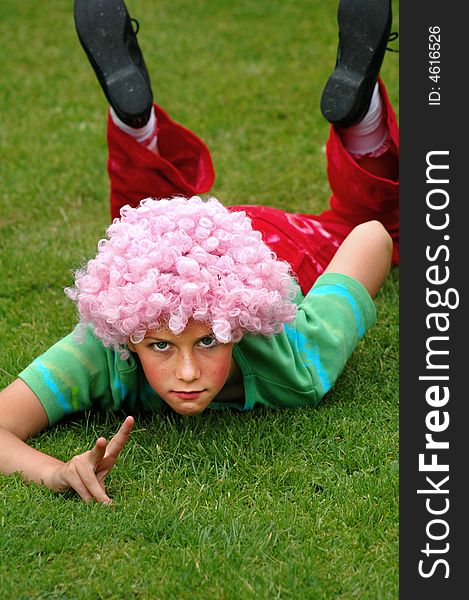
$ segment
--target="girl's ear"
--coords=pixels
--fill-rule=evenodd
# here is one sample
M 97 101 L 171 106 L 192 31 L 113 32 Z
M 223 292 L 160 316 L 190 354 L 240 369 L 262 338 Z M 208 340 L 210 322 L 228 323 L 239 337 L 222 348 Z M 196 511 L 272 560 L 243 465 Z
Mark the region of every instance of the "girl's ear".
M 129 340 L 127 344 L 128 348 L 133 352 L 136 352 L 136 348 L 134 343 L 133 342 Z

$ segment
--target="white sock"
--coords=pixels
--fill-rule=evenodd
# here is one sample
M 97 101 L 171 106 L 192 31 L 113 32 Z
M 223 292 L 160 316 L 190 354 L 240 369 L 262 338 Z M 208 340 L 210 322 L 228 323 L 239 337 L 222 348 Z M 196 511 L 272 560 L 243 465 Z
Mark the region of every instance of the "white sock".
M 112 120 L 117 127 L 140 143 L 144 144 L 149 150 L 157 151 L 156 117 L 153 106 L 148 122 L 141 128 L 134 128 L 121 121 L 111 106 L 110 108 L 110 113 Z
M 384 118 L 383 104 L 380 95 L 378 82 L 376 83 L 369 109 L 363 119 L 358 123 L 348 128 L 340 129 L 340 135 L 343 143 L 346 149 L 357 158 L 367 155 L 377 157 L 384 153 L 388 147 L 388 132 L 387 125 Z

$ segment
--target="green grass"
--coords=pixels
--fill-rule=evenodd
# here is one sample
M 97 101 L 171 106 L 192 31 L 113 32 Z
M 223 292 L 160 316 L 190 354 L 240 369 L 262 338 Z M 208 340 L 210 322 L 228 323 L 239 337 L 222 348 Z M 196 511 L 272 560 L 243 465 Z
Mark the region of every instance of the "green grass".
M 0 591 L 4 599 L 228 599 L 235 598 L 390 599 L 398 596 L 398 276 L 394 270 L 377 299 L 378 323 L 358 346 L 337 385 L 318 409 L 251 413 L 224 412 L 187 419 L 167 413 L 137 419 L 135 431 L 107 482 L 114 509 L 86 505 L 72 494 L 56 495 L 44 488 L 23 484 L 17 475 L 0 478 Z M 1 0 L 0 27 L 2 46 L 0 161 L 0 387 L 7 385 L 27 363 L 72 328 L 76 315 L 62 288 L 71 283 L 71 272 L 92 254 L 108 223 L 105 124 L 106 104 L 74 32 L 71 1 Z M 218 177 L 212 193 L 225 202 L 272 204 L 291 211 L 316 212 L 326 207 L 329 192 L 325 171 L 324 145 L 328 128 L 318 109 L 321 90 L 334 62 L 336 46 L 335 0 L 244 0 L 128 1 L 129 10 L 141 21 L 140 41 L 152 76 L 156 99 L 173 117 L 200 135 L 211 148 Z M 97 435 L 111 436 L 122 415 L 87 414 L 41 433 L 33 442 L 36 448 L 65 459 L 90 447 Z M 395 107 L 398 100 L 398 58 L 388 54 L 382 71 Z M 398 29 L 398 2 L 394 2 L 394 29 Z

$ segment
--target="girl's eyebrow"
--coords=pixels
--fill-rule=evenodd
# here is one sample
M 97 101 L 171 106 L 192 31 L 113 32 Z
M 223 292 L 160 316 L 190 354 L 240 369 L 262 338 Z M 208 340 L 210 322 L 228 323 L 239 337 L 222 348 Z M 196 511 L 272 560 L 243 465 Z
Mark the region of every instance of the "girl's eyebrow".
M 144 335 L 146 336 L 142 339 L 146 340 L 161 341 L 170 342 L 170 340 L 165 338 L 164 336 L 148 335 Z
M 215 338 L 214 334 L 212 332 L 201 336 L 196 339 L 196 342 L 198 342 L 206 338 Z
M 168 343 L 172 343 L 172 339 L 167 339 L 163 334 L 162 336 L 158 335 L 159 336 L 153 335 L 147 335 L 143 338 L 144 340 L 159 341 L 163 341 Z M 212 331 L 209 332 L 198 337 L 194 339 L 194 342 L 197 343 L 202 340 L 208 337 L 212 338 L 216 338 L 215 337 Z M 179 336 L 175 336 L 176 338 Z

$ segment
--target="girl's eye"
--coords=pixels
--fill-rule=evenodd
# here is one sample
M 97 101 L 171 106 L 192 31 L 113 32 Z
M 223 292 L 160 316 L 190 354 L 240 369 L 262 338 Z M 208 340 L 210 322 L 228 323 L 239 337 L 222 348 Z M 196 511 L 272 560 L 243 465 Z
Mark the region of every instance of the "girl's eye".
M 202 338 L 199 343 L 200 345 L 201 346 L 206 348 L 215 346 L 219 343 L 218 342 L 216 338 L 211 336 L 207 336 L 207 337 Z
M 169 347 L 169 343 L 165 341 L 157 341 L 159 342 L 155 342 L 151 345 L 154 350 L 160 351 L 164 351 L 168 349 Z

